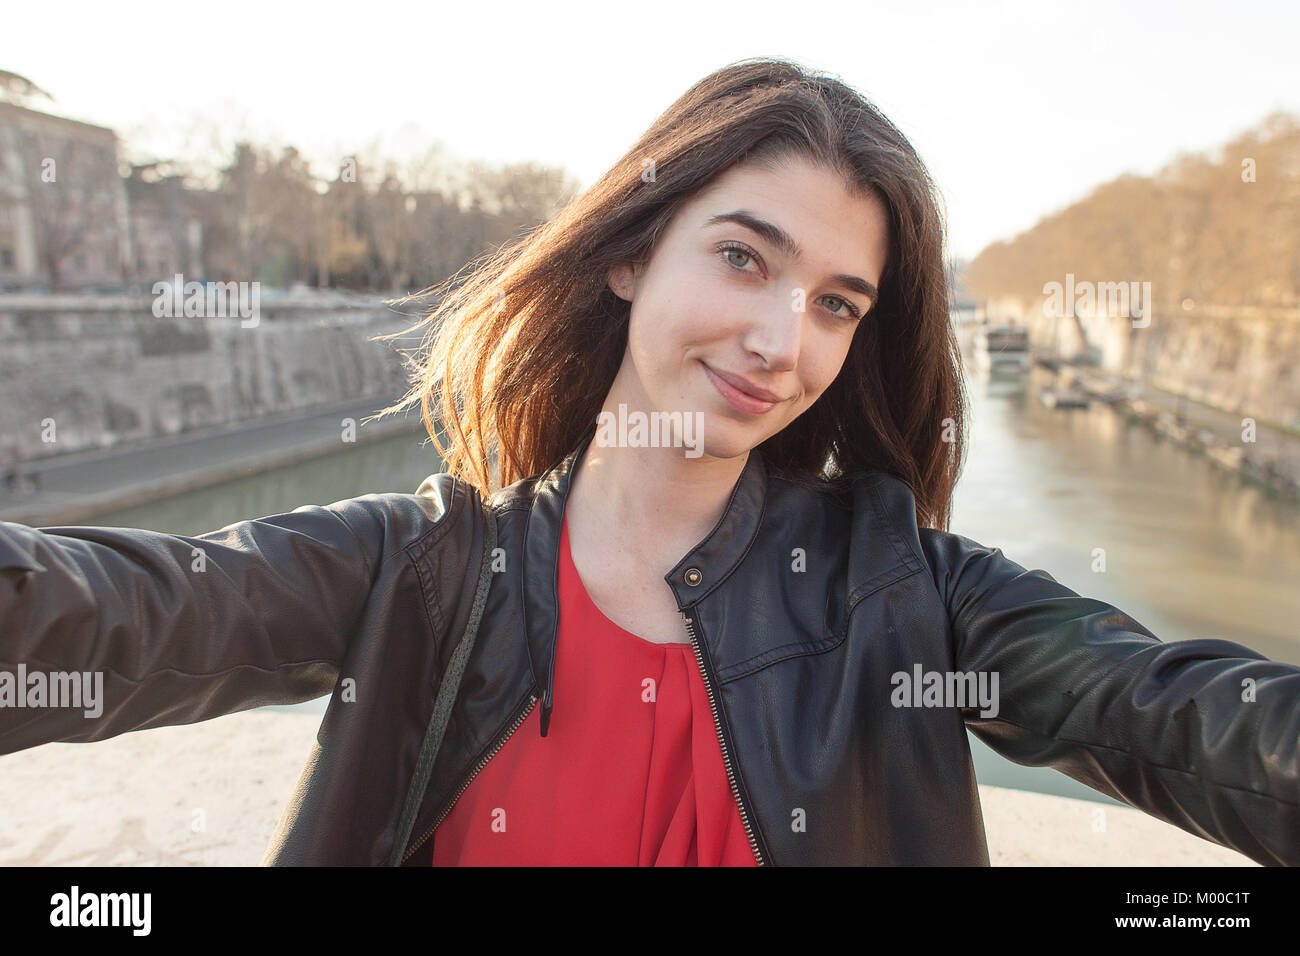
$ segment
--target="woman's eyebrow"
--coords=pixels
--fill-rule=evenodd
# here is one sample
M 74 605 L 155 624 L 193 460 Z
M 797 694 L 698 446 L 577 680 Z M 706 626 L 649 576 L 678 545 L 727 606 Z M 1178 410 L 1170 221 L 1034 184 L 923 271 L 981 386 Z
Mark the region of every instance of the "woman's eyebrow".
M 750 229 L 781 250 L 791 258 L 797 260 L 801 257 L 802 251 L 791 235 L 778 225 L 758 217 L 744 210 L 737 210 L 712 216 L 705 223 L 705 227 L 726 222 L 734 223 Z M 878 290 L 874 284 L 857 276 L 845 274 L 838 274 L 831 277 L 831 281 L 870 298 L 873 304 L 878 299 Z

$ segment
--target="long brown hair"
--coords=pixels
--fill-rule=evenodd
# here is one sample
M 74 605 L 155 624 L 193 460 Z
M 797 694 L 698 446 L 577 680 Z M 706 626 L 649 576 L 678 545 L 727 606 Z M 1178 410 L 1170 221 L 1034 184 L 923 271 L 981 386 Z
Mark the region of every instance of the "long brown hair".
M 757 448 L 777 473 L 812 487 L 841 491 L 853 475 L 879 470 L 906 482 L 915 497 L 917 524 L 946 530 L 965 445 L 967 405 L 959 348 L 951 322 L 941 201 L 929 173 L 907 140 L 875 106 L 842 82 L 781 58 L 755 58 L 732 63 L 697 82 L 656 120 L 633 147 L 591 187 L 549 220 L 421 294 L 442 296 L 437 306 L 413 330 L 425 330 L 414 386 L 388 413 L 420 403 L 427 429 L 449 472 L 467 479 L 485 496 L 496 488 L 539 474 L 568 454 L 593 427 L 625 352 L 630 306 L 606 286 L 611 268 L 622 261 L 645 262 L 679 207 L 721 173 L 742 160 L 770 165 L 790 155 L 804 156 L 841 173 L 848 185 L 883 200 L 889 217 L 889 256 L 879 284 L 880 298 L 858 325 L 843 367 L 828 389 L 802 415 Z

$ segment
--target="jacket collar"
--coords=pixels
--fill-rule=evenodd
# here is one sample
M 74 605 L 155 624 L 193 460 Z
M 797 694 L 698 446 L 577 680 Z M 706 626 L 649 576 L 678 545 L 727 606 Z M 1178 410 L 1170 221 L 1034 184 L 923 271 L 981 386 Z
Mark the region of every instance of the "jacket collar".
M 553 704 L 553 681 L 559 609 L 557 587 L 558 562 L 564 512 L 575 467 L 595 434 L 593 430 L 570 454 L 536 480 L 523 542 L 524 621 L 534 681 L 542 690 L 541 735 L 546 735 Z M 682 611 L 692 607 L 718 587 L 740 563 L 757 534 L 764 508 L 769 473 L 760 453 L 756 449 L 751 451 L 722 516 L 713 529 L 664 576 Z

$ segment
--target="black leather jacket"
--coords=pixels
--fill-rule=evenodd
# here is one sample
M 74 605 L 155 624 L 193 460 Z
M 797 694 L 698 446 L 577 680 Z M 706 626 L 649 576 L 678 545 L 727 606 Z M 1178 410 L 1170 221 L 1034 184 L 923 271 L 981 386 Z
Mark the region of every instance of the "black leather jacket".
M 1300 864 L 1300 668 L 1273 662 L 1239 644 L 1207 639 L 1162 643 L 1128 615 L 960 535 L 918 527 L 907 486 L 881 472 L 859 477 L 845 498 L 832 498 L 779 479 L 754 451 L 716 528 L 666 575 L 705 677 L 729 778 L 756 858 L 763 864 L 989 864 L 966 729 L 1017 764 L 1047 765 L 1154 816 L 1266 864 Z M 240 523 L 194 538 L 135 530 L 0 525 L 0 669 L 103 671 L 105 704 L 97 719 L 70 708 L 0 709 L 0 754 L 57 741 L 93 741 L 148 727 L 189 723 L 265 704 L 299 702 L 333 692 L 315 745 L 263 862 L 273 864 L 427 865 L 439 823 L 475 774 L 540 705 L 535 733 L 564 699 L 552 699 L 558 546 L 569 477 L 585 442 L 556 467 L 482 501 L 470 485 L 445 474 L 430 476 L 415 495 L 377 494 Z M 900 706 L 894 674 L 998 674 L 997 715 L 978 706 Z

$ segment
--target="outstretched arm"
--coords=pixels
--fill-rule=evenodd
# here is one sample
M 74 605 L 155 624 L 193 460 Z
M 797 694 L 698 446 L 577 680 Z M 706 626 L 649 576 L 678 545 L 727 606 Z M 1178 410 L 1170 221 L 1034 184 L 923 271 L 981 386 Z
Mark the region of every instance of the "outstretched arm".
M 187 537 L 134 529 L 71 527 L 38 529 L 0 521 L 0 755 L 49 742 L 90 742 L 141 729 L 194 722 L 262 705 L 300 702 L 330 693 L 337 678 L 350 629 L 367 599 L 381 544 L 376 526 L 354 500 L 325 507 L 307 506 L 282 515 L 241 522 L 204 535 Z M 56 706 L 50 691 L 59 675 L 83 675 L 81 688 L 90 695 L 99 681 L 102 698 L 95 706 Z M 48 688 L 46 706 L 29 706 L 42 679 Z
M 999 711 L 993 718 L 981 718 L 977 708 L 963 714 L 970 730 L 997 752 L 1019 764 L 1052 767 L 1093 788 L 1196 835 L 1238 851 L 1264 865 L 1300 865 L 1300 667 L 1272 661 L 1242 645 L 1223 640 L 1198 639 L 1164 643 L 1119 609 L 1068 589 L 1042 570 L 1027 570 L 1001 553 L 958 535 L 922 529 L 921 542 L 952 621 L 957 670 L 999 674 Z

